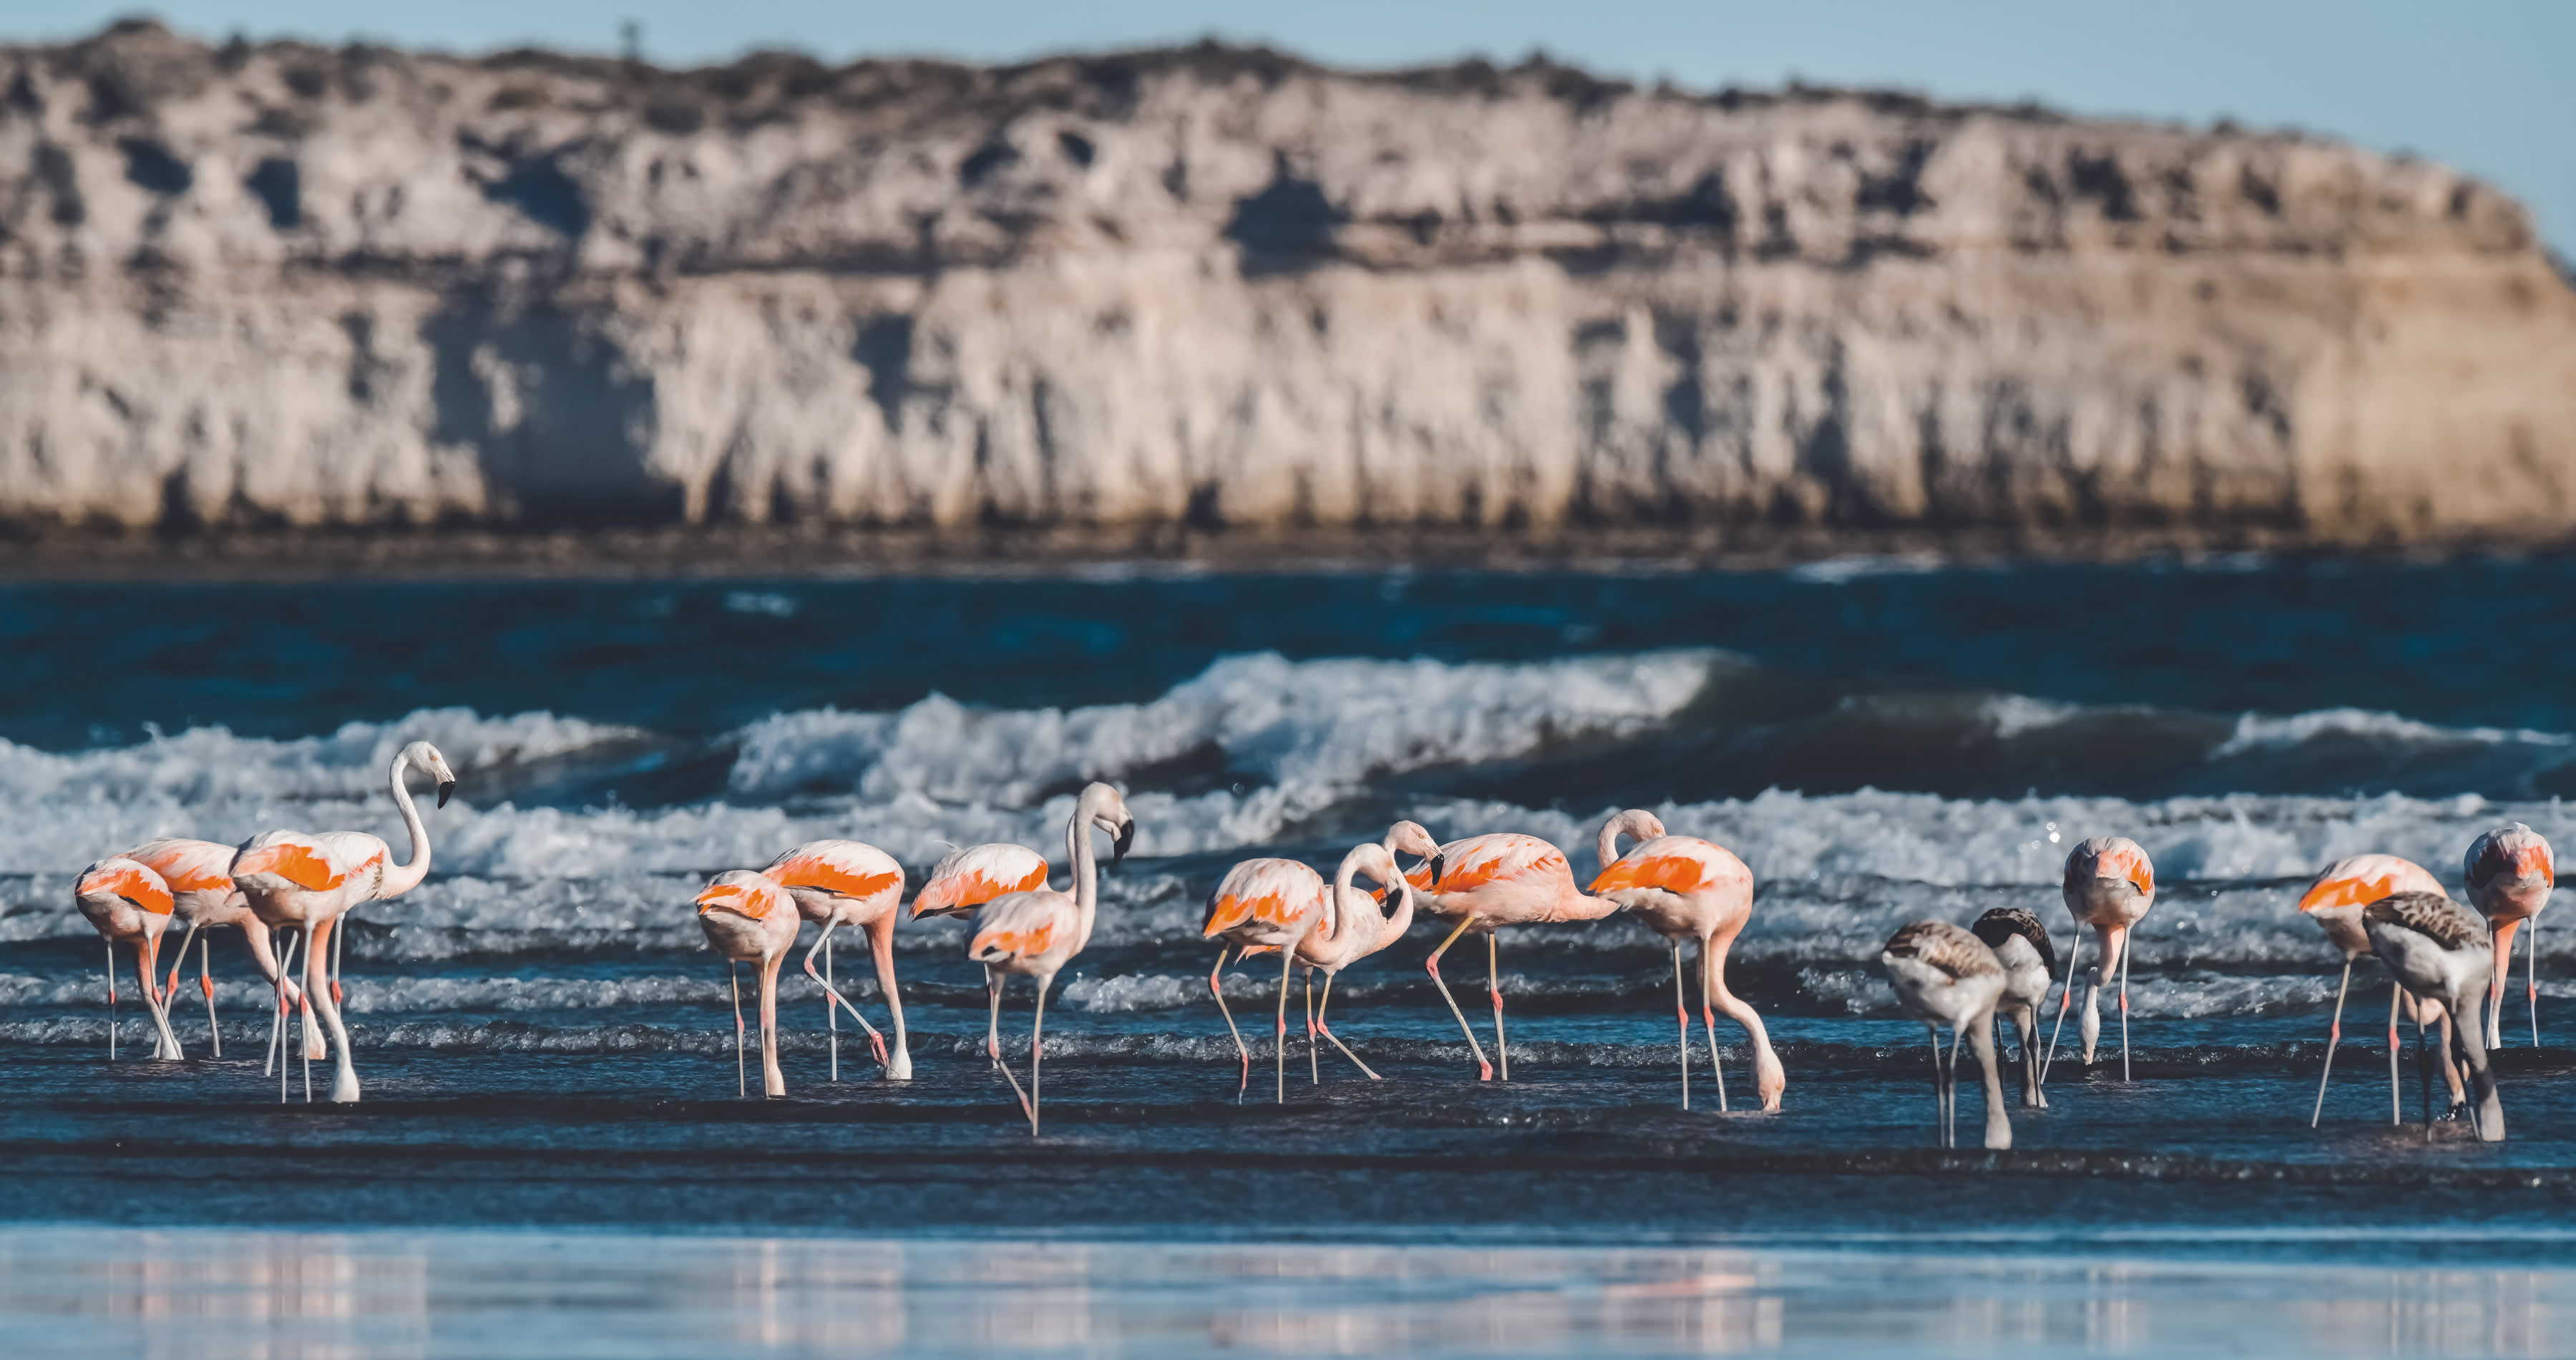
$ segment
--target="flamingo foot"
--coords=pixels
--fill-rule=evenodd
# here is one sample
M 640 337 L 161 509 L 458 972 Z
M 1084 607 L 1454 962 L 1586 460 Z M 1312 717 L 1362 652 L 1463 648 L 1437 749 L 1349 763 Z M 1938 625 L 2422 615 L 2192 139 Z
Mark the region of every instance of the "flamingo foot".
M 870 1032 L 869 1039 L 876 1057 L 881 1066 L 891 1069 L 891 1064 L 889 1052 L 881 1034 Z
M 1494 1070 L 1490 1062 L 1480 1060 L 1480 1073 L 1479 1080 L 1485 1082 L 1493 1081 Z

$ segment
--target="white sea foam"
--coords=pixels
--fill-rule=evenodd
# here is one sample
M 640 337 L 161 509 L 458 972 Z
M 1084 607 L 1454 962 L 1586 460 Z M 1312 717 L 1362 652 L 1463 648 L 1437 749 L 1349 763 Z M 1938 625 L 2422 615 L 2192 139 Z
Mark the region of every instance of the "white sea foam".
M 2482 727 L 2450 727 L 2425 723 L 2390 713 L 2352 708 L 2336 708 L 2283 716 L 2248 714 L 2240 716 L 2228 738 L 2209 753 L 2215 760 L 2306 745 L 2327 738 L 2359 739 L 2375 743 L 2453 746 L 2518 746 L 2545 749 L 2566 748 L 2576 743 L 2569 735 L 2544 731 Z

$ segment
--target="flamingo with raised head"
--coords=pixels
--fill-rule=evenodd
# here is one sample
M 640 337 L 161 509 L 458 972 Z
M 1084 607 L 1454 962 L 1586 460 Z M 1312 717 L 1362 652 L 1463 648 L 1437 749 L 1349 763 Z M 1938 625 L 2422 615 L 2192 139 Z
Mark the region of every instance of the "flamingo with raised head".
M 90 865 L 75 882 L 75 905 L 106 941 L 110 1060 L 116 1056 L 116 947 L 121 943 L 134 949 L 139 986 L 156 1029 L 155 1060 L 178 1060 L 184 1057 L 169 1023 L 157 968 L 158 946 L 172 919 L 173 896 L 161 877 L 145 865 L 129 857 L 115 856 Z
M 1597 848 L 1601 871 L 1589 887 L 1592 893 L 1617 903 L 1671 944 L 1681 1043 L 1681 1106 L 1688 1110 L 1691 1050 L 1682 966 L 1683 942 L 1697 942 L 1704 1028 L 1710 1047 L 1721 1112 L 1729 1107 L 1714 1028 L 1713 1012 L 1721 1009 L 1745 1029 L 1753 1056 L 1757 1098 L 1765 1112 L 1779 1109 L 1786 1077 L 1757 1012 L 1725 987 L 1724 964 L 1730 947 L 1749 921 L 1754 891 L 1752 873 L 1735 854 L 1711 842 L 1693 837 L 1668 835 L 1659 819 L 1645 810 L 1629 809 L 1614 814 L 1600 830 Z M 1638 841 L 1623 857 L 1616 852 L 1622 834 Z
M 2323 868 L 2296 904 L 2301 913 L 2317 923 L 2344 959 L 2315 1108 L 2312 1112 L 2312 1129 L 2319 1123 L 2334 1056 L 2340 1040 L 2340 1021 L 2355 960 L 2374 954 L 2362 915 L 2369 904 L 2399 892 L 2447 896 L 2442 886 L 2428 871 L 2408 860 L 2390 854 L 2368 854 L 2344 858 Z M 2457 1106 L 2466 1103 L 2460 1077 L 2448 1053 L 2452 1031 L 2450 1017 L 2438 1001 L 2418 998 L 2401 983 L 2393 985 L 2387 1031 L 2393 1124 L 2402 1120 L 2399 1068 L 2401 1046 L 2398 1026 L 2401 1008 L 2416 1024 L 2420 1033 L 2427 1024 L 2439 1022 L 2442 1038 L 2440 1064 Z
M 237 850 L 230 845 L 194 839 L 165 838 L 148 841 L 125 855 L 157 872 L 172 894 L 175 921 L 188 926 L 180 948 L 173 957 L 164 989 L 175 994 L 180 972 L 201 931 L 211 928 L 240 928 L 264 980 L 274 989 L 282 988 L 292 1000 L 301 990 L 289 979 L 281 979 L 282 967 L 272 950 L 270 933 L 230 877 L 229 866 Z M 208 1011 L 211 1056 L 221 1058 L 222 1048 L 210 963 L 212 940 L 200 952 L 200 988 Z
M 779 1062 L 776 1019 L 777 977 L 782 961 L 794 945 L 802 920 L 797 902 L 787 889 L 762 874 L 736 869 L 718 874 L 694 899 L 698 921 L 711 947 L 729 961 L 736 1035 L 739 1095 L 747 1099 L 747 1069 L 738 964 L 752 961 L 758 969 L 765 1098 L 782 1098 L 787 1093 Z
M 2009 1015 L 2019 1035 L 2024 1108 L 2047 1108 L 2041 1080 L 2036 1032 L 2038 1011 L 2054 981 L 2056 960 L 2052 942 L 2038 916 L 2024 909 L 2000 907 L 1985 911 L 1971 927 L 1972 933 L 1993 950 L 2007 977 L 1998 1005 L 1998 1016 Z
M 845 1008 L 865 1030 L 888 1079 L 906 1082 L 913 1075 L 893 960 L 892 935 L 904 892 L 904 872 L 895 859 L 876 847 L 849 840 L 817 840 L 783 852 L 761 873 L 787 890 L 804 918 L 822 924 L 820 936 L 804 956 L 803 967 L 825 989 L 830 1045 L 830 1080 L 838 1081 L 838 1011 Z M 833 932 L 844 923 L 867 931 L 881 993 L 888 1004 L 895 1036 L 891 1055 L 881 1034 L 836 989 L 830 944 Z M 819 949 L 825 965 L 818 974 L 813 959 Z
M 1030 1084 L 1023 1092 L 1006 1062 L 1001 1066 L 1028 1118 L 1033 1137 L 1040 1132 L 1042 1029 L 1045 997 L 1058 971 L 1088 943 L 1096 918 L 1098 867 L 1088 832 L 1095 828 L 1112 836 L 1112 864 L 1123 858 L 1134 837 L 1135 823 L 1117 790 L 1095 781 L 1079 794 L 1066 831 L 1074 892 L 1070 895 L 1044 887 L 1001 894 L 975 910 L 967 955 L 987 968 L 990 1011 L 989 1032 L 997 1033 L 999 1007 L 1007 975 L 1033 977 L 1037 991 L 1032 1028 Z M 1000 1060 L 997 1042 L 992 1056 Z
M 1406 821 L 1392 826 L 1384 844 L 1397 851 L 1428 857 L 1428 862 L 1407 876 L 1423 913 L 1456 924 L 1426 961 L 1426 968 L 1466 1034 L 1484 1081 L 1496 1074 L 1441 976 L 1438 965 L 1443 953 L 1462 935 L 1474 930 L 1488 939 L 1488 985 L 1493 1007 L 1502 1080 L 1510 1080 L 1495 934 L 1505 926 L 1598 920 L 1620 909 L 1617 902 L 1583 893 L 1576 884 L 1563 852 L 1542 838 L 1518 833 L 1493 833 L 1437 845 L 1420 825 Z
M 2100 1028 L 2097 999 L 2106 982 L 2116 978 L 2121 1029 L 2122 1081 L 2130 1080 L 2128 1017 L 2128 934 L 2153 906 L 2155 883 L 2152 865 L 2144 849 L 2128 837 L 2091 837 L 2075 845 L 2066 862 L 2061 893 L 2078 930 L 2069 952 L 2066 982 L 2049 1050 L 2052 1057 L 2072 997 L 2075 965 L 2081 951 L 2081 927 L 2092 926 L 2099 944 L 2100 961 L 2088 976 L 2080 1032 L 2083 1062 L 2089 1067 L 2095 1060 Z
M 2514 936 L 2525 921 L 2529 922 L 2527 988 L 2533 1046 L 2538 1047 L 2536 975 L 2538 918 L 2554 886 L 2554 869 L 2549 842 L 2526 825 L 2517 821 L 2479 836 L 2464 856 L 2468 902 L 2489 922 L 2496 957 L 2489 1000 L 2489 1015 L 2483 1031 L 2500 1048 L 2503 997 L 2511 969 Z
M 1209 894 L 1203 919 L 1203 938 L 1221 938 L 1220 952 L 1208 981 L 1238 1049 L 1241 1066 L 1238 1099 L 1248 1087 L 1249 1054 L 1222 996 L 1221 973 L 1229 949 L 1242 948 L 1244 958 L 1277 949 L 1283 958 L 1275 1036 L 1277 1040 L 1277 1103 L 1284 1103 L 1285 1004 L 1295 948 L 1322 920 L 1326 911 L 1325 885 L 1315 870 L 1299 861 L 1281 858 L 1257 858 L 1235 864 Z
M 953 850 L 936 864 L 917 891 L 911 911 L 914 920 L 926 916 L 969 917 L 985 903 L 1003 894 L 1046 888 L 1051 867 L 1039 852 L 1013 843 L 988 843 Z M 995 1070 L 1001 1069 L 997 1011 L 988 1030 L 987 1054 Z M 995 981 L 988 971 L 986 982 L 989 991 Z
M 1943 1147 L 1955 1147 L 1955 1069 L 1959 1037 L 1966 1036 L 1981 1062 L 1986 1100 L 1985 1148 L 1996 1150 L 2010 1149 L 2011 1135 L 1994 1049 L 1993 1013 L 2005 986 L 2005 969 L 1990 947 L 1969 931 L 1948 922 L 1924 921 L 1902 926 L 1885 945 L 1880 959 L 1902 1007 L 1931 1031 L 1937 1106 Z M 1947 1023 L 1954 1035 L 1945 1064 L 1939 1039 L 1939 1028 Z
M 431 867 L 431 847 L 424 823 L 404 782 L 408 770 L 419 769 L 437 781 L 436 805 L 444 808 L 457 783 L 445 758 L 427 741 L 415 741 L 402 748 L 389 763 L 387 783 L 410 840 L 410 859 L 395 866 L 387 842 L 369 833 L 269 831 L 253 837 L 236 853 L 227 871 L 259 920 L 272 929 L 292 928 L 303 938 L 305 975 L 301 1003 L 306 1021 L 307 1093 L 310 1061 L 320 1055 L 310 1017 L 317 1008 L 338 1058 L 329 1099 L 341 1103 L 358 1101 L 360 1092 L 345 1028 L 329 983 L 325 951 L 339 921 L 360 902 L 390 899 L 417 887 Z M 285 1099 L 285 1064 L 280 1064 L 281 1102 Z M 280 1006 L 286 1005 L 281 972 Z
M 1335 875 L 1322 924 L 1302 937 L 1294 950 L 1297 960 L 1307 966 L 1308 989 L 1311 996 L 1313 972 L 1321 968 L 1326 978 L 1321 1002 L 1310 1007 L 1309 1026 L 1310 1073 L 1318 1083 L 1320 1073 L 1312 1071 L 1316 1035 L 1330 1042 L 1372 1080 L 1383 1079 L 1330 1031 L 1327 1016 L 1333 983 L 1342 969 L 1391 945 L 1408 931 L 1414 915 L 1414 895 L 1392 852 L 1384 844 L 1362 843 L 1347 852 Z M 1356 888 L 1354 878 L 1364 875 L 1380 885 L 1380 894 Z M 1396 897 L 1395 911 L 1381 916 L 1382 894 Z
M 2408 992 L 2426 1000 L 2439 1000 L 2454 1022 L 2451 1030 L 2474 1085 L 2476 1104 L 2469 1113 L 2480 1141 L 2501 1142 L 2505 1136 L 2503 1112 L 2481 1032 L 2485 993 L 2496 955 L 2484 921 L 2477 913 L 2439 893 L 2399 892 L 2375 900 L 2362 909 L 2363 925 L 2373 950 Z M 2419 1042 L 2419 1069 L 2427 1140 L 2432 1136 L 2432 1063 Z

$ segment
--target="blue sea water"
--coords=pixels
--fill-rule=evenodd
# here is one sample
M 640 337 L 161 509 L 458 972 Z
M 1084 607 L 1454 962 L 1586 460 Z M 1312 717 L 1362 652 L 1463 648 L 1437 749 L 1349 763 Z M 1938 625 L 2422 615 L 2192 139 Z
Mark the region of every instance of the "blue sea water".
M 2576 561 L 2540 559 L 1957 567 L 1861 561 L 1769 573 L 1092 574 L 701 582 L 32 586 L 0 595 L 0 1145 L 0 1348 L 303 1353 L 510 1354 L 519 1335 L 563 1335 L 563 1353 L 885 1350 L 1272 1351 L 2185 1350 L 2242 1334 L 2258 1352 L 2550 1353 L 2576 1265 L 2562 1230 L 2576 1198 L 2576 981 L 2544 916 L 2536 1019 L 2515 985 L 2500 1060 L 2511 1139 L 2494 1147 L 2421 1119 L 2413 1032 L 2392 1125 L 2384 974 L 2362 968 L 2319 1130 L 2307 1127 L 2337 959 L 2291 904 L 2320 863 L 2364 850 L 2407 854 L 2455 885 L 2468 840 L 2508 818 L 2568 843 L 2576 710 L 2554 661 L 2576 630 Z M 1293 991 L 1284 1054 L 1269 1041 L 1278 974 L 1236 969 L 1225 994 L 1256 1048 L 1249 1090 L 1207 988 L 1198 904 L 1228 863 L 1266 853 L 1331 863 L 1402 815 L 1446 837 L 1515 829 L 1554 838 L 1588 877 L 1594 829 L 1622 805 L 1734 847 L 1761 885 L 1729 978 L 1767 1017 L 1791 1083 L 1780 1113 L 1749 1113 L 1741 1033 L 1720 1028 L 1730 1108 L 1717 1111 L 1704 1048 L 1691 1111 L 1679 1109 L 1669 955 L 1632 921 L 1507 934 L 1499 948 L 1515 1080 L 1482 1087 L 1423 963 L 1427 926 L 1336 984 L 1334 1025 L 1387 1080 L 1308 1052 Z M 980 1057 L 985 995 L 955 922 L 905 923 L 896 949 L 916 1079 L 890 1084 L 854 1040 L 833 1053 L 817 988 L 791 976 L 782 1006 L 789 1101 L 738 1101 L 727 983 L 687 905 L 704 878 L 822 835 L 870 840 L 918 873 L 953 843 L 1059 844 L 1072 793 L 1091 778 L 1126 788 L 1140 833 L 1048 1015 L 1048 1136 L 1035 1142 Z M 357 913 L 345 975 L 366 1102 L 335 1110 L 260 1072 L 268 1006 L 237 938 L 213 943 L 221 1060 L 193 987 L 174 1015 L 188 1062 L 154 1064 L 128 987 L 111 1064 L 98 942 L 67 899 L 82 864 L 160 834 L 234 841 L 273 826 L 400 833 L 382 784 L 393 751 L 433 739 L 460 769 L 459 801 L 429 817 L 438 867 L 419 891 Z M 2131 1072 L 2065 1059 L 2005 1155 L 1935 1149 L 1922 1029 L 1897 1017 L 1875 957 L 1895 924 L 2020 904 L 2064 932 L 2055 883 L 2069 843 L 2130 834 L 2156 857 L 2161 888 L 2132 972 Z M 886 1021 L 856 942 L 835 960 L 854 1001 Z M 1481 993 L 1483 960 L 1454 955 L 1448 976 Z M 1004 1013 L 1025 1049 L 1026 984 Z

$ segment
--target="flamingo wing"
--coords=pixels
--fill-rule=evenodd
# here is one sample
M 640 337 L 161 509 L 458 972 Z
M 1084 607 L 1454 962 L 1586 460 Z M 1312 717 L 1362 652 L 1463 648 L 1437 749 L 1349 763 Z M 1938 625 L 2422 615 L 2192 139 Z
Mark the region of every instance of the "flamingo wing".
M 2325 908 L 2362 906 L 2400 892 L 2442 894 L 2445 890 L 2431 874 L 2409 860 L 2389 854 L 2367 854 L 2334 862 L 2320 873 L 2300 899 L 2299 908 L 2302 912 Z
M 1301 932 L 1326 910 L 1324 886 L 1320 875 L 1302 862 L 1278 858 L 1261 858 L 1237 863 L 1210 894 L 1203 924 L 1203 937 L 1241 930 L 1291 937 Z
M 1571 875 L 1562 852 L 1542 838 L 1518 833 L 1493 833 L 1442 845 L 1439 860 L 1442 869 L 1437 882 L 1432 882 L 1426 869 L 1407 877 L 1416 887 L 1443 894 L 1466 892 L 1489 884 L 1527 881 L 1555 874 Z
M 254 837 L 234 856 L 228 871 L 235 882 L 256 876 L 279 881 L 305 892 L 330 892 L 346 886 L 355 866 L 339 857 L 328 838 L 289 831 L 270 831 Z
M 1595 895 L 1634 889 L 1660 889 L 1677 894 L 1693 894 L 1737 883 L 1750 887 L 1751 872 L 1735 854 L 1713 843 L 1695 837 L 1667 836 L 1641 843 L 1599 873 L 1588 890 Z
M 1009 843 L 991 843 L 955 850 L 937 862 L 914 899 L 913 916 L 936 913 L 958 914 L 975 909 L 1005 894 L 1044 889 L 1049 871 L 1048 861 L 1032 849 Z
M 1039 890 L 1004 894 L 985 903 L 975 912 L 968 952 L 970 960 L 986 963 L 1038 955 L 1071 941 L 1077 928 L 1077 908 L 1072 898 L 1051 891 Z
M 901 866 L 890 856 L 875 847 L 849 840 L 823 840 L 802 845 L 780 854 L 762 873 L 783 887 L 813 889 L 852 899 L 866 899 L 892 888 L 899 896 L 904 876 Z
M 129 853 L 128 857 L 146 865 L 160 875 L 174 893 L 210 893 L 228 895 L 235 890 L 229 870 L 236 851 L 232 847 L 203 840 L 166 838 L 149 841 Z

